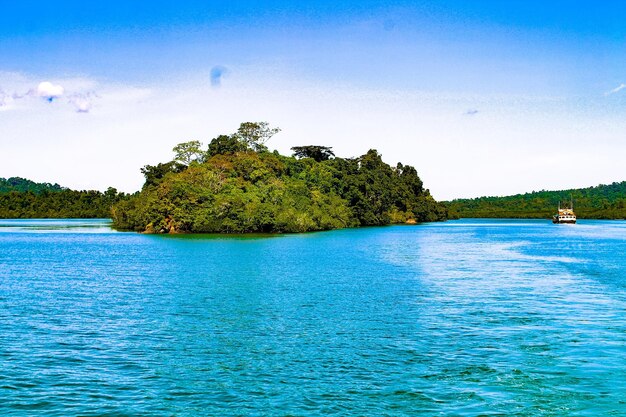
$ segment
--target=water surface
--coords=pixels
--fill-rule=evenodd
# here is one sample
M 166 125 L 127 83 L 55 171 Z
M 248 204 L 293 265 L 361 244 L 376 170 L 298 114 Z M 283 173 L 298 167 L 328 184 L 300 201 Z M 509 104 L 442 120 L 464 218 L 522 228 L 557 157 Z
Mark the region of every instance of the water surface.
M 297 235 L 240 237 L 208 236 L 155 236 L 114 232 L 106 220 L 1 220 L 0 233 L 0 415 L 181 415 L 461 415 L 626 415 L 626 222 L 581 221 L 577 226 L 553 225 L 547 221 L 470 220 L 409 226 L 356 229 Z

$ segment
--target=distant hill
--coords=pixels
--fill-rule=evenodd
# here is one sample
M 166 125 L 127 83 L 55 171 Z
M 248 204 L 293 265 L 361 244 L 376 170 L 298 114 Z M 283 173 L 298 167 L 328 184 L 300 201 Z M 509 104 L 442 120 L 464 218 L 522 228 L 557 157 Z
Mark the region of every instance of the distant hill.
M 503 197 L 483 197 L 471 199 L 457 199 L 446 203 L 452 216 L 469 218 L 549 218 L 556 212 L 559 202 L 568 204 L 573 199 L 575 212 L 579 218 L 598 219 L 626 219 L 626 181 L 609 184 L 579 189 L 573 189 L 557 191 L 540 191 Z
M 3 178 L 0 178 L 0 193 L 4 193 L 13 191 L 24 192 L 31 192 L 38 194 L 44 191 L 61 191 L 65 189 L 58 184 L 42 183 L 37 183 L 33 181 L 19 177 L 12 177 L 7 179 Z

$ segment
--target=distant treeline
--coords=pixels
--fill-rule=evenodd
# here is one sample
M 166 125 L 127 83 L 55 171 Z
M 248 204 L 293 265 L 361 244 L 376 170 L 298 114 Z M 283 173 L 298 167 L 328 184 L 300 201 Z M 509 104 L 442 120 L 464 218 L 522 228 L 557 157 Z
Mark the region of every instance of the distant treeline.
M 43 191 L 61 191 L 65 189 L 58 184 L 42 183 L 37 183 L 30 180 L 18 177 L 12 177 L 7 179 L 3 178 L 0 178 L 0 193 L 7 193 L 12 191 L 21 192 L 28 192 L 39 193 Z
M 609 184 L 580 189 L 574 189 L 558 191 L 541 191 L 502 197 L 483 197 L 472 199 L 458 199 L 447 203 L 451 216 L 469 218 L 549 218 L 556 213 L 559 202 L 563 205 L 569 205 L 571 199 L 574 203 L 574 209 L 578 218 L 597 219 L 626 219 L 626 181 Z
M 118 193 L 116 189 L 110 187 L 106 192 L 92 191 L 77 191 L 64 188 L 57 184 L 39 183 L 17 177 L 13 177 L 8 179 L 0 178 L 0 218 L 111 218 L 111 207 L 116 203 L 129 196 L 123 193 Z
M 142 191 L 115 205 L 113 209 L 114 227 L 152 233 L 190 232 L 194 233 L 299 232 L 371 225 L 446 220 L 447 208 L 432 198 L 413 167 L 400 164 L 394 167 L 384 163 L 377 151 L 371 150 L 357 158 L 335 158 L 330 147 L 311 145 L 292 148 L 295 156 L 285 156 L 269 151 L 263 143 L 279 130 L 270 129 L 266 122 L 255 123 L 242 123 L 237 132 L 216 137 L 205 147 L 198 141 L 181 143 L 174 148 L 175 157 L 172 161 L 145 166 L 142 170 L 146 178 Z

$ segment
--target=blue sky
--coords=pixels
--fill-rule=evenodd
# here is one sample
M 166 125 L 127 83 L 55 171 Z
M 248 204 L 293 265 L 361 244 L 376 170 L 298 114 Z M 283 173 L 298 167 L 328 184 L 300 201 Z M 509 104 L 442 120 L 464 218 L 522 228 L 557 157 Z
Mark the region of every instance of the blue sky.
M 239 121 L 266 120 L 284 129 L 269 145 L 285 153 L 294 145 L 315 143 L 333 146 L 339 155 L 354 156 L 376 147 L 391 164 L 398 160 L 415 165 L 436 198 L 446 198 L 514 193 L 535 190 L 585 186 L 626 179 L 616 155 L 623 151 L 626 69 L 626 2 L 529 1 L 317 2 L 153 2 L 0 1 L 0 124 L 0 140 L 6 159 L 0 167 L 0 177 L 18 175 L 79 188 L 105 188 L 109 185 L 130 191 L 141 186 L 140 166 L 169 158 L 172 145 L 191 138 L 205 140 L 235 130 Z M 43 103 L 34 91 L 44 81 L 63 88 L 63 95 Z M 109 163 L 115 157 L 118 170 L 112 174 Z M 129 155 L 110 150 L 122 145 Z M 51 154 L 58 163 L 48 162 Z
M 394 2 L 313 2 L 305 7 L 292 2 L 136 2 L 120 1 L 89 3 L 74 1 L 3 1 L 0 16 L 0 50 L 6 70 L 25 71 L 81 72 L 119 79 L 139 80 L 202 68 L 219 61 L 242 65 L 281 62 L 310 77 L 334 80 L 350 77 L 367 85 L 396 85 L 425 89 L 503 90 L 553 88 L 556 92 L 591 89 L 620 78 L 626 51 L 625 2 L 605 2 L 598 6 L 591 2 L 560 1 Z M 528 86 L 513 86 L 508 76 L 520 77 Z M 608 80 L 597 81 L 597 75 L 605 75 Z

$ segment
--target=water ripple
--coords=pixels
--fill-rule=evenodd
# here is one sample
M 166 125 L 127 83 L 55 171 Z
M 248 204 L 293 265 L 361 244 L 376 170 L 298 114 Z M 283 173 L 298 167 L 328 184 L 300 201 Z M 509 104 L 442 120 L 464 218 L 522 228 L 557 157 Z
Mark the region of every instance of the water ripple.
M 626 267 L 625 222 L 587 222 L 568 229 L 537 221 L 469 221 L 408 227 L 372 228 L 270 238 L 163 237 L 111 232 L 103 222 L 0 222 L 0 414 L 9 416 L 276 415 L 505 415 L 509 416 L 618 415 L 626 414 Z

